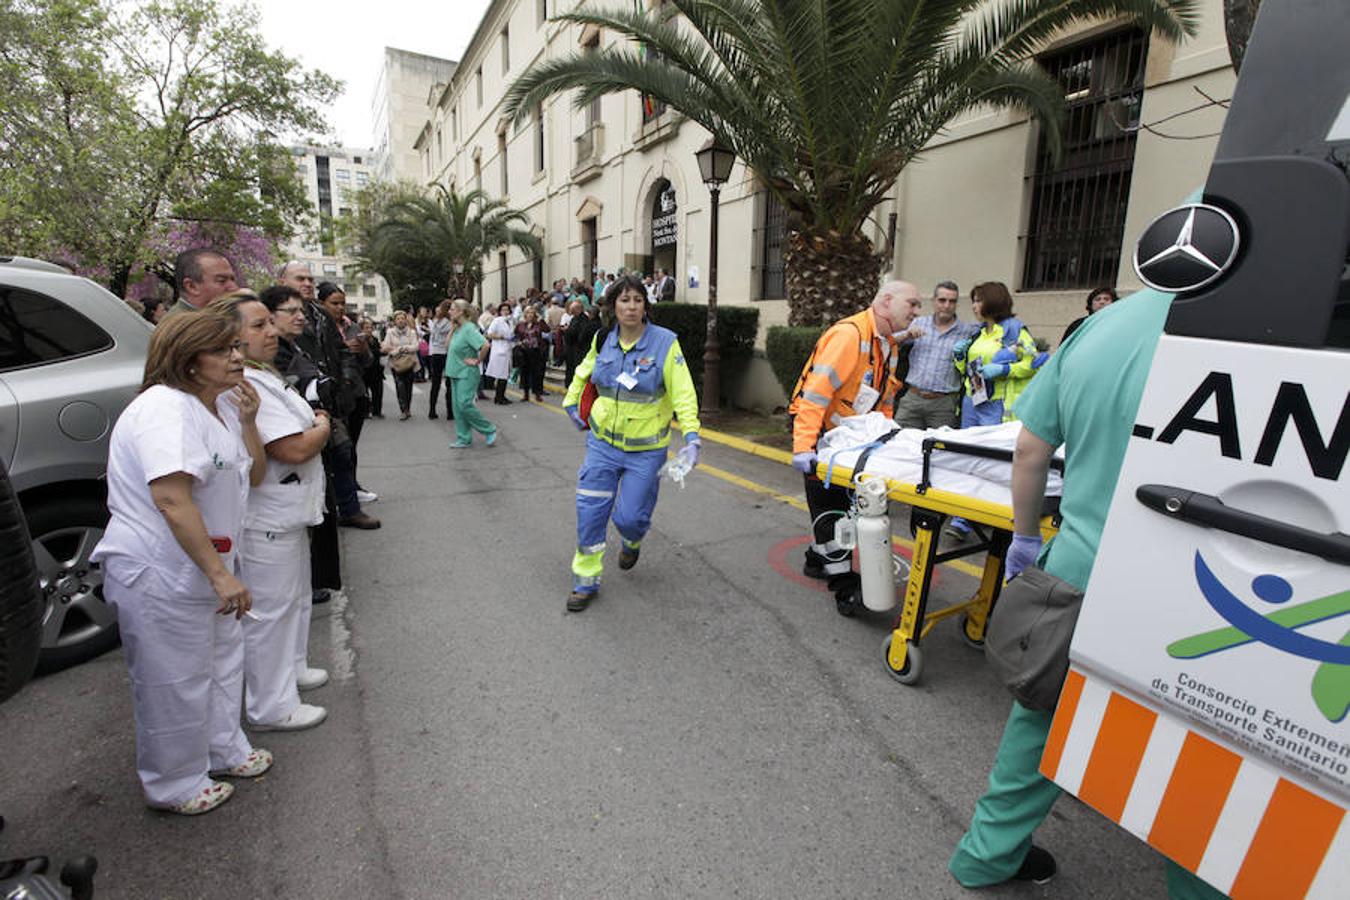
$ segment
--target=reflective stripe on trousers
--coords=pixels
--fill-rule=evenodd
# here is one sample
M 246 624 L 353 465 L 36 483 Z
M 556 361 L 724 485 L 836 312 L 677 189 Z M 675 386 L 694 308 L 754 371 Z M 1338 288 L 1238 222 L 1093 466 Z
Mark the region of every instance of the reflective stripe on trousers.
M 591 593 L 599 588 L 603 567 L 603 556 L 608 524 L 611 518 L 624 541 L 630 547 L 637 547 L 649 529 L 659 490 L 659 471 L 668 456 L 665 449 L 630 451 L 621 450 L 592 435 L 588 435 L 586 455 L 579 472 L 576 496 L 577 526 L 577 549 L 572 565 L 574 590 Z

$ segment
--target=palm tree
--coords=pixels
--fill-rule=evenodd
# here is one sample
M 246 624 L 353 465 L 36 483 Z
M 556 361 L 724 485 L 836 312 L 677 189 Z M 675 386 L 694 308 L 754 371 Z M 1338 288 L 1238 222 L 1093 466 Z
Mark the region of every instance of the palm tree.
M 505 97 L 506 113 L 519 120 L 547 97 L 575 88 L 578 109 L 602 95 L 638 90 L 695 122 L 736 155 L 783 204 L 796 225 L 789 234 L 786 261 L 791 324 L 814 325 L 860 309 L 872 298 L 882 261 L 862 229 L 871 211 L 887 197 L 901 171 L 957 116 L 975 106 L 1014 107 L 1030 112 L 1041 124 L 1052 148 L 1057 146 L 1064 101 L 1060 86 L 1037 66 L 1032 55 L 1067 28 L 1091 21 L 1127 20 L 1173 41 L 1196 31 L 1199 0 L 699 0 L 671 0 L 652 14 L 621 8 L 602 10 L 585 8 L 557 16 L 555 20 L 604 28 L 628 39 L 625 43 L 535 64 L 515 81 Z
M 542 255 L 542 241 L 528 230 L 530 218 L 522 211 L 509 208 L 501 199 L 490 199 L 478 188 L 461 194 L 437 184 L 435 195 L 402 195 L 389 200 L 372 229 L 365 250 L 358 255 L 358 264 L 385 277 L 401 302 L 433 303 L 445 297 L 472 297 L 473 290 L 482 280 L 483 258 L 493 252 L 514 246 L 532 257 Z

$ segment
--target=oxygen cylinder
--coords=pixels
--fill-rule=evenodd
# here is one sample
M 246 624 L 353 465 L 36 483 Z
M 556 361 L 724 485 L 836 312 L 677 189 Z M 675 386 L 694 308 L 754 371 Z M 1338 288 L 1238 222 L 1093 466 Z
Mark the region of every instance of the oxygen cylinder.
M 857 553 L 864 606 L 871 610 L 881 612 L 893 609 L 897 602 L 889 521 L 887 489 L 885 479 L 870 478 L 862 481 L 857 487 L 858 517 L 856 525 L 857 537 Z

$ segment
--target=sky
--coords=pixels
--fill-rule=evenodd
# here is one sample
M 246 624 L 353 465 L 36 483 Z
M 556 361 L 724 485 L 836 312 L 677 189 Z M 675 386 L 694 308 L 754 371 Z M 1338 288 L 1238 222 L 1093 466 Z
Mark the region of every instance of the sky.
M 317 68 L 344 82 L 344 89 L 327 116 L 334 134 L 317 136 L 345 146 L 369 148 L 372 140 L 371 101 L 386 46 L 452 59 L 460 59 L 490 0 L 448 0 L 442 3 L 425 0 L 376 0 L 358 3 L 347 0 L 253 0 L 260 11 L 262 35 L 269 46 L 294 56 L 307 68 Z

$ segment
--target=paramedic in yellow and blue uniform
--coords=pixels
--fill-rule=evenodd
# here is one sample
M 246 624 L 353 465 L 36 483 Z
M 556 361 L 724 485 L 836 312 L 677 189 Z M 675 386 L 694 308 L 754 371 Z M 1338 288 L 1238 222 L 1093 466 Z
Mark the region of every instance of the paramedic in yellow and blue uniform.
M 691 469 L 697 463 L 700 447 L 697 395 L 675 332 L 647 321 L 647 289 L 637 277 L 628 275 L 616 280 L 605 293 L 604 304 L 612 309 L 612 323 L 596 335 L 589 353 L 578 367 L 564 399 L 564 408 L 579 429 L 589 428 L 586 455 L 579 472 L 576 500 L 578 542 L 572 565 L 573 587 L 566 608 L 574 613 L 586 609 L 600 586 L 608 521 L 612 518 L 622 540 L 619 568 L 627 570 L 635 565 L 657 501 L 660 471 L 667 458 L 672 416 L 677 415 L 685 439 L 678 458 Z M 598 390 L 587 421 L 580 414 L 579 405 L 588 381 Z

